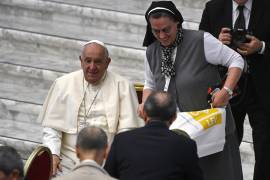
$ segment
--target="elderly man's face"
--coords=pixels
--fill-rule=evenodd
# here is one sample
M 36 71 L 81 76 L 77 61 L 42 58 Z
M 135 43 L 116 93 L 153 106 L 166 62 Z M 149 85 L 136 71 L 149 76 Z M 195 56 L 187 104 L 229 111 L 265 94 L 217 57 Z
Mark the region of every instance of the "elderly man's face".
M 157 40 L 164 46 L 168 46 L 172 44 L 175 41 L 177 33 L 177 26 L 178 22 L 174 22 L 173 20 L 168 17 L 161 17 L 159 18 L 150 18 L 149 21 L 151 25 L 152 31 L 152 32 Z
M 92 43 L 88 45 L 87 44 L 82 55 L 80 58 L 81 62 L 81 66 L 83 70 L 84 74 L 85 80 L 91 84 L 96 84 L 102 77 L 107 69 L 110 62 L 110 58 L 106 55 L 104 47 L 100 45 L 95 43 Z

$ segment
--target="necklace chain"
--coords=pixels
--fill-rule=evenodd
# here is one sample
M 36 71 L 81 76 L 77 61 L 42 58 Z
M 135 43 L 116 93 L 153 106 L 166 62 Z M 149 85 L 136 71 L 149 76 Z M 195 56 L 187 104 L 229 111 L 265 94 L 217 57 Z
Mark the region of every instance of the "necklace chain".
M 101 84 L 95 95 L 87 111 L 86 108 L 86 92 L 89 86 L 89 83 L 88 83 L 86 88 L 84 88 L 84 79 L 86 78 L 83 78 L 83 85 L 84 93 L 83 97 L 84 113 L 84 119 L 83 117 L 84 122 L 81 124 L 85 127 L 87 122 L 86 121 L 87 118 L 93 105 L 96 100 L 99 93 L 101 89 Z M 103 78 L 101 83 L 103 83 L 105 79 L 107 74 L 105 74 L 105 76 Z
M 100 91 L 101 87 L 100 87 L 96 93 L 86 113 L 86 101 L 85 103 L 86 99 L 85 101 L 86 97 L 86 91 L 85 91 L 83 100 L 84 104 L 84 124 L 86 124 L 86 118 L 87 118 L 92 107 Z M 89 84 L 88 82 L 87 88 L 88 90 Z

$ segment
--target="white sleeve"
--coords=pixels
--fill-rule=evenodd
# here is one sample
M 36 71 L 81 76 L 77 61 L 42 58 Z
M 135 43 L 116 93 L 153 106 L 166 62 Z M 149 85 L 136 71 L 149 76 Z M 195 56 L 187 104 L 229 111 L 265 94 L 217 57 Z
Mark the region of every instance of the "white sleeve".
M 145 72 L 144 74 L 145 78 L 144 89 L 155 89 L 155 84 L 152 72 L 151 71 L 146 55 L 144 61 Z
M 51 150 L 52 154 L 56 154 L 56 155 L 60 156 L 61 143 L 62 137 L 62 132 L 48 127 L 44 127 L 43 130 L 43 145 L 47 146 L 50 150 Z
M 265 48 L 265 42 L 264 41 L 260 41 L 262 42 L 262 47 L 260 51 L 259 50 L 258 54 L 264 54 Z
M 204 48 L 206 60 L 211 64 L 218 65 L 222 65 L 229 68 L 233 67 L 237 67 L 241 69 L 245 68 L 244 67 L 244 61 L 241 55 L 224 44 L 209 33 L 205 31 L 204 36 Z

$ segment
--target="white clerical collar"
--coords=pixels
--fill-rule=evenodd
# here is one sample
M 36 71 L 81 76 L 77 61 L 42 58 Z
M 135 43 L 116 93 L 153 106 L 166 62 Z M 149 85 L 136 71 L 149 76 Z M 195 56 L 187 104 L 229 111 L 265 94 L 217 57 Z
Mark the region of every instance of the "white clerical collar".
M 252 5 L 252 0 L 249 0 L 244 4 L 245 8 L 246 8 L 250 11 L 251 11 Z M 233 0 L 232 0 L 233 4 L 233 12 L 237 11 L 238 4 Z

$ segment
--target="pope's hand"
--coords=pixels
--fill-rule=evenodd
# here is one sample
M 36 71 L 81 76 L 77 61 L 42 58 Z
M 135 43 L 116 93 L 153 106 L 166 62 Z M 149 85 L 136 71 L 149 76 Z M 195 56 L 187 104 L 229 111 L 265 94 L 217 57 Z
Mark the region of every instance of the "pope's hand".
M 52 169 L 53 171 L 52 175 L 55 176 L 56 176 L 57 172 L 58 171 L 62 172 L 62 167 L 60 163 L 60 159 L 59 156 L 58 156 L 54 154 L 52 155 L 53 159 L 53 169 Z
M 139 104 L 137 111 L 138 116 L 141 117 L 145 122 L 146 120 L 146 119 L 143 108 L 144 107 L 144 103 L 140 103 L 142 104 Z

